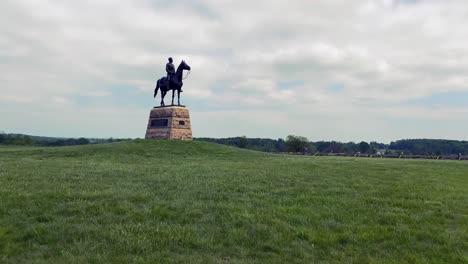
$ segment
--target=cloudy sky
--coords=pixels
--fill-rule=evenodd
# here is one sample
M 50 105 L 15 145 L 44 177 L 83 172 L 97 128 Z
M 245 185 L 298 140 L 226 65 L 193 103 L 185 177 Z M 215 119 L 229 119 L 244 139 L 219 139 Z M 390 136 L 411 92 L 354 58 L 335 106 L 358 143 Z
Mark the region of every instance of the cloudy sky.
M 405 138 L 429 138 L 468 139 L 468 0 L 277 0 L 236 1 L 232 0 L 119 0 L 1 0 L 0 5 L 0 131 L 48 136 L 83 137 L 144 137 L 149 111 L 157 102 L 152 97 L 155 80 L 165 75 L 165 65 L 168 56 L 173 56 L 176 66 L 183 59 L 193 68 L 185 84 L 181 102 L 190 107 L 194 137 L 224 137 L 245 135 L 249 137 L 283 138 L 290 134 L 302 135 L 312 140 L 367 141 L 374 140 L 384 142 Z

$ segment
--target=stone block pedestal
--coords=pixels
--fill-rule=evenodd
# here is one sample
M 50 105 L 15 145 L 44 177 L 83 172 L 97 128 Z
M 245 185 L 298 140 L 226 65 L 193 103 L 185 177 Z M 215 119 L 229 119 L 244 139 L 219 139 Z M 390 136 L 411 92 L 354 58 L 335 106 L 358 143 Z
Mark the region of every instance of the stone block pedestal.
M 189 111 L 189 109 L 183 106 L 169 106 L 165 107 L 156 107 L 151 110 L 146 133 L 145 138 L 148 139 L 177 140 L 192 140 L 192 135 Z

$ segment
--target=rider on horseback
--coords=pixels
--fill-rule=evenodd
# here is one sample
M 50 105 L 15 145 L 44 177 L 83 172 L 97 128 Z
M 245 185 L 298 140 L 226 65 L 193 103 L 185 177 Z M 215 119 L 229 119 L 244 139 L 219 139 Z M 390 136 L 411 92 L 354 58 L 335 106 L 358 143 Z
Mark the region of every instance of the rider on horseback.
M 169 61 L 166 65 L 167 78 L 168 82 L 169 82 L 171 78 L 175 73 L 175 68 L 172 62 L 173 62 L 173 61 L 172 57 L 169 57 L 168 60 Z
M 167 84 L 169 88 L 170 86 L 170 82 L 172 78 L 175 74 L 176 73 L 175 68 L 173 64 L 173 60 L 172 57 L 169 57 L 168 60 L 169 61 L 166 65 L 167 79 Z M 182 93 L 182 90 L 181 91 Z
M 169 62 L 166 64 L 166 68 L 167 76 L 161 78 L 156 81 L 156 85 L 153 97 L 157 97 L 156 96 L 159 90 L 161 90 L 161 106 L 164 106 L 164 98 L 168 91 L 172 91 L 172 105 L 174 105 L 174 96 L 177 91 L 178 105 L 180 105 L 180 93 L 182 92 L 183 80 L 186 78 L 183 78 L 183 71 L 186 70 L 190 72 L 191 68 L 183 59 L 180 64 L 177 68 L 177 70 L 173 70 L 175 69 L 172 63 L 172 58 L 168 58 Z

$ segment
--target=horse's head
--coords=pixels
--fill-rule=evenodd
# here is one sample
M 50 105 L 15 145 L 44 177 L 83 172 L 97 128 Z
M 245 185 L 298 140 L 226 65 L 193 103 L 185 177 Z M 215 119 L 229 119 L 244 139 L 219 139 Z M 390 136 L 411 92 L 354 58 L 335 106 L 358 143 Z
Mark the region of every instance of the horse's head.
M 183 59 L 182 61 L 179 67 L 180 67 L 184 70 L 186 70 L 190 71 L 191 69 L 191 68 Z

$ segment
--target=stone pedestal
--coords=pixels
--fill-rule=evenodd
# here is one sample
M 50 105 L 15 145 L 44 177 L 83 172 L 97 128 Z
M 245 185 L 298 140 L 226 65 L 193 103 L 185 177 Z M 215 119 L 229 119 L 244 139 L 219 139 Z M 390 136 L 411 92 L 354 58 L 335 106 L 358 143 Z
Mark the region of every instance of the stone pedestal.
M 145 138 L 148 139 L 177 140 L 192 140 L 192 135 L 189 111 L 189 109 L 183 106 L 169 106 L 165 107 L 156 107 L 151 110 L 146 133 Z

